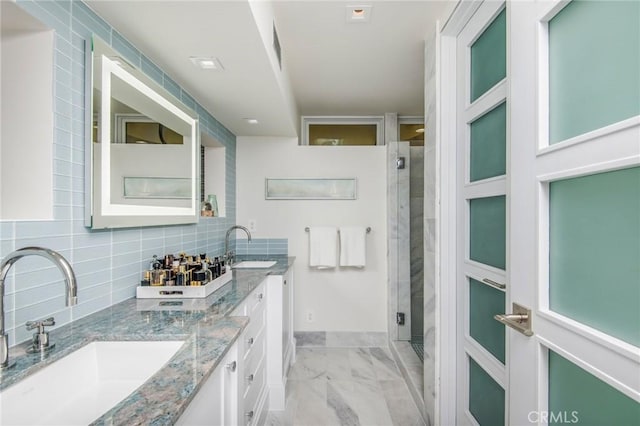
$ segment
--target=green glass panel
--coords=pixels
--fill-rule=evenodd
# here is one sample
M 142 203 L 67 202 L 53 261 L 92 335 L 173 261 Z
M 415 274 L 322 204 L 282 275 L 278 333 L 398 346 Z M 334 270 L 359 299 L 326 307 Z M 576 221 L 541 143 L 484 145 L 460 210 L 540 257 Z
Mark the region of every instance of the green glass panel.
M 555 143 L 640 114 L 640 1 L 593 1 L 573 0 L 549 22 L 549 73 L 550 143 Z
M 473 359 L 469 358 L 469 410 L 476 420 L 482 426 L 497 426 L 504 425 L 505 411 L 505 394 L 504 389 L 487 374 Z
M 504 9 L 485 30 L 475 42 L 471 45 L 471 63 L 470 67 L 471 87 L 471 103 L 491 88 L 506 77 L 506 13 Z
M 470 200 L 470 259 L 481 263 L 505 270 L 506 259 L 505 255 L 506 241 L 506 213 L 505 196 L 497 196 Z
M 469 296 L 470 304 L 469 327 L 471 337 L 479 343 L 493 355 L 504 364 L 505 360 L 505 330 L 503 325 L 494 319 L 494 315 L 505 313 L 505 293 L 469 277 Z
M 552 351 L 549 351 L 549 403 L 549 424 L 577 424 L 581 426 L 622 425 L 640 425 L 640 404 L 594 376 Z
M 626 169 L 554 182 L 550 183 L 550 309 L 640 347 L 640 167 Z
M 503 103 L 479 118 L 470 124 L 470 181 L 475 181 L 492 177 L 504 175 L 506 172 L 506 103 Z

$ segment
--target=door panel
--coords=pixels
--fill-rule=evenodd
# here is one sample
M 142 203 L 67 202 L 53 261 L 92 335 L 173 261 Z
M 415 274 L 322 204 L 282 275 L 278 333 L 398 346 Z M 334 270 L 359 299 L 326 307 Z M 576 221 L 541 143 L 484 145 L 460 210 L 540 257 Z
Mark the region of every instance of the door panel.
M 506 230 L 506 196 L 497 196 L 495 197 L 476 198 L 469 201 L 470 207 L 470 232 L 469 241 L 470 247 L 469 258 L 474 261 L 505 270 L 506 264 L 505 248 Z
M 455 61 L 443 55 L 455 72 L 455 129 L 446 128 L 456 139 L 456 312 L 463 325 L 457 325 L 457 377 L 456 424 L 537 424 L 574 423 L 573 410 L 580 424 L 640 424 L 640 199 L 640 2 L 546 0 L 542 1 L 482 2 L 461 10 L 456 28 Z M 514 302 L 531 309 L 532 337 L 488 320 L 495 314 L 511 313 Z M 446 203 L 442 214 L 449 215 L 454 208 Z M 489 69 L 504 62 L 505 68 L 499 72 Z M 450 83 L 445 71 L 441 77 Z
M 505 390 L 481 367 L 471 358 L 469 358 L 469 411 L 480 426 L 497 426 L 504 425 L 505 418 L 504 414 L 505 410 Z
M 550 20 L 549 24 L 550 143 L 554 144 L 570 138 L 640 114 L 640 103 L 637 98 L 640 91 L 640 28 L 638 21 L 640 14 L 640 1 L 590 1 L 574 0 Z
M 527 338 L 509 328 L 507 366 L 511 391 L 507 397 L 510 424 L 571 423 L 574 410 L 580 424 L 630 424 L 613 414 L 603 417 L 604 403 L 597 395 L 607 395 L 610 387 L 615 400 L 627 400 L 634 408 L 640 400 L 640 351 L 630 336 L 638 333 L 640 274 L 638 268 L 640 237 L 640 184 L 637 173 L 640 155 L 638 110 L 609 116 L 597 112 L 618 97 L 616 85 L 626 62 L 609 55 L 620 47 L 610 39 L 618 30 L 609 30 L 610 26 L 625 25 L 629 21 L 618 16 L 627 7 L 622 2 L 570 1 L 509 2 L 507 16 L 511 27 L 509 34 L 509 128 L 510 152 L 508 158 L 508 221 L 515 231 L 508 240 L 508 303 L 516 302 L 531 308 L 533 337 Z M 634 101 L 640 106 L 640 90 L 635 90 Z M 634 27 L 640 26 L 640 14 L 636 14 Z M 626 38 L 637 29 L 626 28 Z M 639 416 L 630 423 L 640 423 Z
M 470 125 L 470 181 L 473 182 L 506 174 L 506 104 L 503 103 L 479 118 L 473 121 Z
M 549 349 L 549 373 L 549 413 L 554 413 L 553 418 L 549 418 L 549 424 L 576 423 L 580 425 L 594 426 L 609 425 L 637 425 L 640 418 L 640 404 L 624 394 Z
M 505 292 L 469 277 L 469 300 L 474 302 L 469 306 L 469 333 L 472 338 L 481 345 L 502 363 L 505 364 L 505 331 L 503 325 L 494 320 L 494 316 L 497 312 L 501 312 L 505 306 Z
M 640 191 L 640 167 L 636 167 L 609 172 L 550 182 L 549 243 L 550 262 L 549 305 L 551 310 L 639 347 L 640 345 L 640 210 L 638 195 Z
M 472 103 L 490 89 L 505 78 L 506 74 L 506 14 L 504 9 L 480 35 L 470 48 L 470 86 L 471 84 L 470 97 Z
M 506 165 L 507 142 L 506 65 L 506 15 L 503 2 L 488 2 L 481 5 L 476 13 L 477 19 L 465 28 L 464 35 L 459 41 L 458 57 L 463 66 L 458 73 L 458 82 L 465 90 L 458 92 L 459 142 L 462 149 L 458 151 L 458 184 L 459 191 L 458 206 L 464 213 L 457 226 L 463 236 L 460 246 L 457 281 L 459 295 L 458 306 L 464 313 L 464 321 L 458 337 L 458 367 L 463 381 L 458 390 L 457 424 L 503 425 L 506 418 L 505 412 L 507 381 L 505 366 L 506 351 L 504 326 L 492 319 L 494 314 L 504 311 L 505 299 L 504 283 L 507 266 L 506 249 L 507 228 Z

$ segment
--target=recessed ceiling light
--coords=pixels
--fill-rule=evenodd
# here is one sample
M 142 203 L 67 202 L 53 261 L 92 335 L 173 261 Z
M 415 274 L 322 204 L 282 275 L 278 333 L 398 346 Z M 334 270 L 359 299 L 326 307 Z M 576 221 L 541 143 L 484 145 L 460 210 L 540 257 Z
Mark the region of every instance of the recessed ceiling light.
M 258 124 L 258 120 L 254 118 L 246 118 L 244 119 L 247 123 L 252 124 Z
M 358 23 L 369 22 L 371 13 L 372 5 L 351 5 L 346 7 L 346 19 L 348 23 Z
M 221 71 L 225 69 L 220 62 L 218 58 L 212 57 L 196 56 L 192 56 L 189 58 L 193 64 L 203 69 L 211 70 L 216 71 Z

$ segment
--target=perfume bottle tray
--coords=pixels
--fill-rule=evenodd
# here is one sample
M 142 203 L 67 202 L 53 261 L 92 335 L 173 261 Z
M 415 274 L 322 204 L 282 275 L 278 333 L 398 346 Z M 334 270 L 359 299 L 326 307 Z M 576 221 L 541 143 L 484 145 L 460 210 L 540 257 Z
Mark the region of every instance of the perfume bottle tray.
M 136 297 L 140 299 L 153 298 L 179 299 L 182 298 L 205 298 L 231 280 L 233 274 L 231 270 L 227 268 L 226 272 L 217 278 L 200 286 L 138 286 L 136 289 Z

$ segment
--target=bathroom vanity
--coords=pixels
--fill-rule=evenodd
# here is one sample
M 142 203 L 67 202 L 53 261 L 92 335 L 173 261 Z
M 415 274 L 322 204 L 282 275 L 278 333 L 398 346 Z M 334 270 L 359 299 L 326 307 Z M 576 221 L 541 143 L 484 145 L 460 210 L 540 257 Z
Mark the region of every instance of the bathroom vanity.
M 0 373 L 0 399 L 20 382 L 54 367 L 54 363 L 95 342 L 177 341 L 181 343 L 175 354 L 141 385 L 106 411 L 80 422 L 88 424 L 221 425 L 250 425 L 263 423 L 270 409 L 280 410 L 284 408 L 284 392 L 288 368 L 295 360 L 295 343 L 292 330 L 293 264 L 294 258 L 281 256 L 275 265 L 267 269 L 234 269 L 232 280 L 205 299 L 205 304 L 193 304 L 177 300 L 159 300 L 156 307 L 130 299 L 51 331 L 50 336 L 56 347 L 44 356 L 25 354 L 26 343 L 10 349 L 11 357 L 17 365 Z M 36 414 L 38 424 L 48 424 L 46 406 Z M 7 419 L 4 412 L 0 416 L 0 423 L 8 424 L 17 420 Z M 75 405 L 74 411 L 83 411 L 86 407 Z M 69 377 L 74 376 L 73 366 L 69 366 Z

